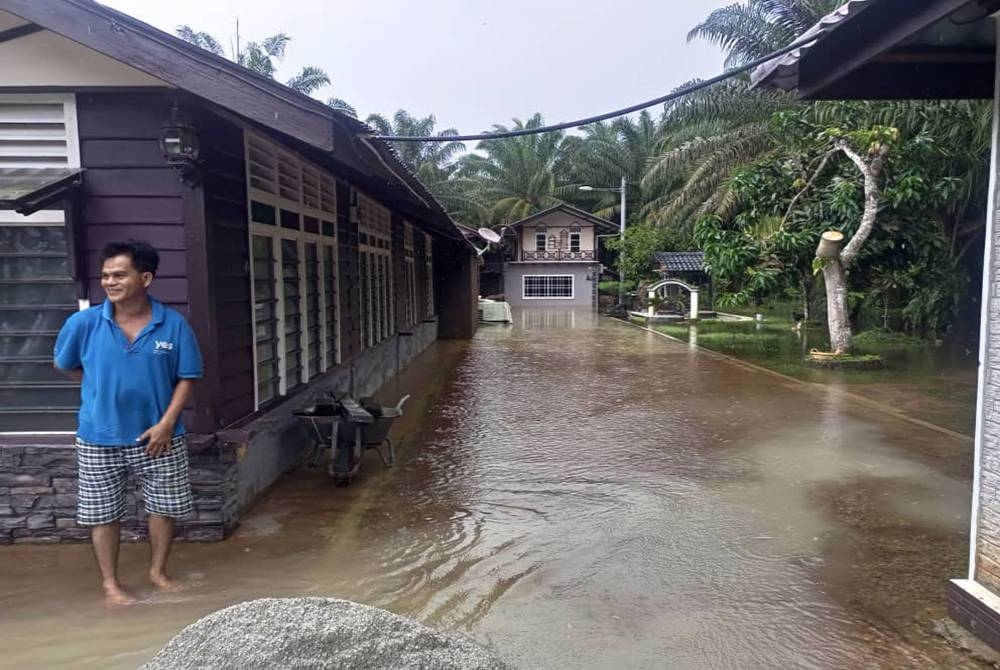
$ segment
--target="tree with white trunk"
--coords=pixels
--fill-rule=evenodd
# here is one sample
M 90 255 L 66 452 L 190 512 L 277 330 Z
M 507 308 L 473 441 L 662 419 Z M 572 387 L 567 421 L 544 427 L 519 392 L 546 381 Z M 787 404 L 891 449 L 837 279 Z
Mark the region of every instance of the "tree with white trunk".
M 881 180 L 887 156 L 892 146 L 899 138 L 899 131 L 894 127 L 877 126 L 865 131 L 845 132 L 838 128 L 831 128 L 822 134 L 833 144 L 821 162 L 816 174 L 824 168 L 829 158 L 838 153 L 847 156 L 861 172 L 864 182 L 864 207 L 859 227 L 846 243 L 844 232 L 833 230 L 824 232 L 817 248 L 813 265 L 815 272 L 822 271 L 826 289 L 828 324 L 832 353 L 849 354 L 852 344 L 852 332 L 848 302 L 848 272 L 856 260 L 860 250 L 871 234 L 876 224 L 882 196 Z M 815 174 L 791 203 L 790 212 L 796 201 L 815 181 Z

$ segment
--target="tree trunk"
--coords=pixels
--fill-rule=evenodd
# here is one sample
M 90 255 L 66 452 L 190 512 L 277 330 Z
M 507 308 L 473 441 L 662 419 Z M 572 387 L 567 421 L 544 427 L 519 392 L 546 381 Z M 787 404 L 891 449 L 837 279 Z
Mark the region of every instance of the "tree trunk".
M 845 354 L 851 352 L 852 334 L 848 308 L 846 274 L 839 260 L 832 260 L 824 263 L 823 270 L 826 291 L 828 323 L 832 351 L 838 354 Z
M 802 284 L 803 316 L 803 322 L 808 322 L 810 319 L 810 292 L 804 281 Z

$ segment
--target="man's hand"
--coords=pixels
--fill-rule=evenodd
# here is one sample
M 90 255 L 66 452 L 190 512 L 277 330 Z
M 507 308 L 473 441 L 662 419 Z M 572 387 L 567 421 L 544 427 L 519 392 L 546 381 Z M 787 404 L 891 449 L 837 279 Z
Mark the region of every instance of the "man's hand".
M 168 451 L 173 435 L 174 424 L 170 422 L 162 421 L 143 432 L 136 441 L 142 443 L 148 440 L 145 453 L 153 459 Z

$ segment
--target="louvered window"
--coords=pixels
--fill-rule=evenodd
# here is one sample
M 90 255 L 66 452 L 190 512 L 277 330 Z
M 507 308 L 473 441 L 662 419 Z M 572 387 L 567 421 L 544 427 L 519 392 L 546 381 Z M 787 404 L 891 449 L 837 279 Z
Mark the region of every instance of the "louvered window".
M 301 202 L 301 173 L 299 163 L 295 157 L 282 152 L 278 154 L 277 168 L 278 166 L 278 191 L 280 196 L 286 199 L 297 203 Z
M 320 180 L 318 171 L 308 166 L 303 166 L 302 171 L 302 203 L 305 208 L 319 211 L 321 203 Z
M 254 350 L 257 361 L 257 407 L 261 406 L 319 375 L 337 364 L 336 236 L 335 215 L 336 180 L 318 166 L 262 137 L 246 133 L 246 150 L 251 242 L 256 255 L 272 248 L 274 255 L 270 260 L 276 270 L 268 274 L 269 263 L 254 262 L 252 278 L 256 296 L 255 324 L 259 337 Z
M 363 347 L 370 347 L 383 341 L 391 335 L 394 324 L 393 302 L 395 294 L 390 271 L 391 261 L 391 220 L 389 210 L 363 193 L 358 193 L 359 232 L 360 252 L 368 272 L 362 275 L 362 280 L 367 283 L 367 290 L 362 291 L 362 312 L 366 316 L 361 320 L 366 334 L 362 339 Z
M 278 173 L 277 160 L 270 146 L 265 142 L 253 136 L 247 136 L 247 161 L 250 187 L 273 195 L 277 194 Z
M 0 96 L 0 168 L 61 167 L 79 167 L 79 152 L 76 129 L 75 108 L 72 96 L 26 96 Z
M 73 431 L 76 426 L 76 414 L 79 404 L 79 386 L 52 368 L 52 352 L 56 335 L 67 318 L 79 308 L 70 274 L 63 213 L 62 209 L 41 211 L 27 217 L 10 210 L 0 210 L 0 432 Z M 70 95 L 0 95 L 0 169 L 51 168 L 79 168 L 79 154 L 74 97 Z

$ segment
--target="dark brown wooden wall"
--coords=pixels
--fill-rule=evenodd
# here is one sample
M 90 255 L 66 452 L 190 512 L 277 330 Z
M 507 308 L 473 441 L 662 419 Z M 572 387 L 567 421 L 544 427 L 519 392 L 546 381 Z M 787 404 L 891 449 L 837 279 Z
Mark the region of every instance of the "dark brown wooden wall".
M 216 381 L 217 389 L 209 386 L 214 428 L 224 427 L 254 412 L 253 328 L 249 262 L 249 237 L 243 132 L 241 128 L 204 111 L 193 119 L 202 137 L 202 191 L 207 269 L 207 314 L 198 320 L 207 322 L 203 348 L 218 370 L 214 380 L 206 376 L 206 382 Z M 203 283 L 192 266 L 191 290 L 201 292 Z
M 414 228 L 414 240 L 415 286 L 416 304 L 414 308 L 414 317 L 417 324 L 428 317 L 426 306 L 427 283 L 432 280 L 427 276 L 426 265 L 426 241 L 422 229 Z
M 457 241 L 443 240 L 439 243 L 436 238 L 433 259 L 435 291 L 439 323 L 438 334 L 440 339 L 467 339 L 472 337 L 478 325 L 477 299 L 479 291 L 478 262 L 466 243 Z
M 188 315 L 188 300 L 182 185 L 174 171 L 166 165 L 158 146 L 160 127 L 169 116 L 170 100 L 162 93 L 83 93 L 76 96 L 82 166 L 86 169 L 82 193 L 82 204 L 91 302 L 95 304 L 105 299 L 99 284 L 99 251 L 110 241 L 128 238 L 144 239 L 157 247 L 161 255 L 161 263 L 152 292 L 155 297 Z

